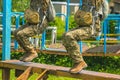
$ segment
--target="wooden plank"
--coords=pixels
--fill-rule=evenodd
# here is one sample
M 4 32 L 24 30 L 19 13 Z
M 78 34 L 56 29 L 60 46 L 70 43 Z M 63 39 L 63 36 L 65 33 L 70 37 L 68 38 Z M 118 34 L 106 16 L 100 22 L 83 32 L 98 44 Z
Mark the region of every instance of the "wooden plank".
M 0 63 L 0 67 L 3 68 L 3 67 L 6 68 L 12 68 L 16 69 L 25 70 L 26 66 L 28 69 L 28 67 L 32 67 L 32 72 L 42 73 L 42 71 L 46 69 L 51 70 L 47 73 L 59 76 L 71 77 L 75 78 L 79 78 L 85 80 L 120 80 L 120 75 L 111 74 L 107 73 L 98 72 L 90 71 L 83 70 L 79 73 L 77 74 L 73 74 L 69 73 L 69 69 L 71 68 L 58 66 L 50 65 L 43 64 L 28 62 L 23 62 L 16 60 L 12 60 L 8 61 L 1 61 Z
M 108 53 L 104 54 L 103 52 L 98 53 L 96 52 L 91 53 L 93 52 L 85 52 L 81 54 L 84 56 L 120 56 L 120 54 L 112 53 Z M 41 52 L 45 54 L 51 54 L 64 55 L 66 56 L 69 55 L 67 52 L 60 51 L 50 50 L 42 50 Z
M 87 53 L 87 51 L 81 54 L 84 56 L 120 56 L 120 51 L 113 52 L 107 53 L 106 54 L 103 52 L 99 52 L 98 54 L 96 50 L 96 52 L 92 52 L 88 51 Z M 62 51 L 48 50 L 41 50 L 37 49 L 35 50 L 39 53 L 48 54 L 54 54 L 59 55 L 68 56 L 69 55 L 66 51 Z M 20 49 L 17 50 L 11 49 L 11 52 L 24 52 L 24 50 Z
M 120 52 L 120 45 L 116 44 L 118 45 L 108 45 L 106 46 L 107 52 L 105 53 L 109 54 L 112 53 L 119 54 Z M 103 46 L 99 46 L 91 48 L 85 51 L 85 53 L 99 53 L 97 54 L 102 53 L 104 53 L 104 44 Z
M 2 80 L 10 80 L 10 69 L 8 68 L 3 68 L 2 71 Z
M 43 77 L 47 74 L 48 70 L 47 69 L 45 70 L 40 74 L 36 80 L 40 80 L 44 78 Z
M 108 51 L 110 52 L 105 54 L 104 52 L 100 52 L 98 54 L 96 50 L 96 52 L 92 52 L 88 51 L 87 53 L 87 51 L 82 53 L 83 56 L 120 56 L 120 51 L 119 50 L 115 52 L 112 52 Z M 41 50 L 37 49 L 35 50 L 39 53 L 48 54 L 54 54 L 59 55 L 68 56 L 69 54 L 65 51 L 60 51 L 56 50 L 58 51 L 54 50 Z M 13 50 L 12 48 L 12 52 L 25 52 L 21 49 L 17 50 Z
M 24 72 L 24 73 L 19 76 L 16 80 L 28 80 L 32 67 L 28 67 Z

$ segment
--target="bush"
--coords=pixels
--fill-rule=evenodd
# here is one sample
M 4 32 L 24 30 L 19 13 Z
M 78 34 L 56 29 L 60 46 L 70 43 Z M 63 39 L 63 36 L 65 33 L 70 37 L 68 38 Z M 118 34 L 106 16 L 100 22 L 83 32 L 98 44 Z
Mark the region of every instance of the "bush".
M 110 30 L 109 32 L 112 34 L 115 34 L 118 30 L 117 31 L 118 27 L 115 26 L 119 26 L 117 24 L 117 21 L 113 20 L 110 20 L 109 24 Z
M 60 17 L 56 17 L 54 21 L 49 23 L 49 26 L 53 26 L 57 27 L 57 39 L 60 40 L 61 40 L 62 36 L 62 35 L 65 31 L 65 21 L 63 21 Z M 74 15 L 71 15 L 69 18 L 69 29 L 71 29 L 77 26 L 77 25 L 74 20 Z M 49 33 L 48 34 L 49 36 Z
M 77 25 L 74 19 L 74 15 L 71 15 L 69 18 L 69 29 L 73 29 L 73 28 L 77 27 Z

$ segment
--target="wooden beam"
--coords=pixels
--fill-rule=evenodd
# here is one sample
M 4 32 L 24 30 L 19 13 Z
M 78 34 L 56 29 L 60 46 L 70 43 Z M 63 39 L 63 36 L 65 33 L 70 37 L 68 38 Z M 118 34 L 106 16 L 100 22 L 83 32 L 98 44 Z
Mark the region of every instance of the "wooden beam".
M 101 52 L 102 53 L 82 53 L 83 56 L 120 56 L 120 54 L 112 53 L 107 53 L 105 54 Z M 41 52 L 45 54 L 52 54 L 63 55 L 67 56 L 65 55 L 70 55 L 68 53 L 64 51 L 60 51 L 48 50 L 42 50 Z
M 23 62 L 16 60 L 10 60 L 8 61 L 1 61 L 0 64 L 0 68 L 11 68 L 15 69 L 24 70 L 29 67 L 32 67 L 32 72 L 42 73 L 42 71 L 46 69 L 49 70 L 48 73 L 51 74 L 59 76 L 69 77 L 82 79 L 85 80 L 120 80 L 120 75 L 111 74 L 107 73 L 98 72 L 90 71 L 83 70 L 79 73 L 77 74 L 73 74 L 69 73 L 69 69 L 71 68 L 58 66 L 50 65 L 43 64 L 28 62 Z
M 8 68 L 3 68 L 2 71 L 2 80 L 10 80 L 10 69 Z
M 36 80 L 40 80 L 47 74 L 48 70 L 47 69 L 45 70 L 40 74 Z
M 102 52 L 96 53 L 98 52 L 85 52 L 81 54 L 84 56 L 92 56 L 90 57 L 95 56 L 111 56 L 109 57 L 114 56 L 120 56 L 120 53 L 116 53 L 110 52 L 112 53 L 106 53 L 106 54 Z M 35 50 L 39 53 L 48 54 L 54 54 L 59 55 L 68 56 L 69 55 L 66 51 L 62 51 L 50 50 L 41 50 L 37 49 Z M 22 49 L 18 50 L 13 50 L 12 48 L 12 52 L 24 52 Z
M 106 53 L 106 54 L 102 52 L 98 53 L 96 52 L 92 53 L 94 52 L 85 52 L 81 54 L 84 56 L 92 56 L 90 57 L 95 56 L 103 56 L 101 57 L 106 56 L 110 56 L 108 57 L 115 56 L 120 56 L 120 51 L 119 53 L 115 53 L 111 52 L 112 53 Z M 35 50 L 39 53 L 48 54 L 54 54 L 59 55 L 68 56 L 69 55 L 66 51 L 62 51 L 48 50 L 41 50 L 37 49 Z M 17 50 L 11 49 L 11 52 L 24 52 L 24 50 L 20 49 Z
M 30 74 L 32 67 L 28 67 L 24 72 L 24 73 L 19 76 L 16 80 L 28 80 L 28 78 Z

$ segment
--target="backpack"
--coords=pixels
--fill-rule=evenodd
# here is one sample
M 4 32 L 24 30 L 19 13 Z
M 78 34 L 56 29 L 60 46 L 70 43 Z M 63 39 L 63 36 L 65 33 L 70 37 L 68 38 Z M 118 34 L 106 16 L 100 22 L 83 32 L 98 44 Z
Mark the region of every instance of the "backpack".
M 106 2 L 103 0 L 83 0 L 83 4 L 81 9 L 79 8 L 75 14 L 74 18 L 76 23 L 80 26 L 89 26 L 93 24 L 94 24 L 93 21 L 94 17 L 98 17 L 98 13 L 102 5 L 103 6 L 104 6 L 105 9 L 106 5 L 105 7 L 103 2 Z M 105 12 L 106 14 L 106 10 L 102 11 L 103 13 L 103 15 L 103 17 Z
M 77 24 L 82 27 L 83 26 L 87 26 L 92 25 L 92 17 L 93 19 L 92 14 L 91 12 L 87 12 L 79 9 L 79 11 L 78 9 L 76 13 L 75 14 L 74 19 Z
M 47 13 L 47 18 L 49 22 L 54 20 L 54 19 L 56 15 L 55 9 L 51 1 L 51 0 L 49 2 Z
M 28 23 L 34 24 L 38 24 L 40 21 L 39 17 L 40 17 L 38 12 L 34 11 L 29 8 L 25 10 L 24 15 L 25 18 Z

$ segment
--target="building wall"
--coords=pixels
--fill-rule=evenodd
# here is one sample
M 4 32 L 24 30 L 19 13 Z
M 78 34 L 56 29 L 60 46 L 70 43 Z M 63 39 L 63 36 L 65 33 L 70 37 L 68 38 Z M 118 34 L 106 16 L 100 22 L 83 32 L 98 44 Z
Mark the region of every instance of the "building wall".
M 58 3 L 54 2 L 53 2 L 55 9 L 57 13 L 61 13 L 66 15 L 67 11 L 67 5 L 66 4 L 68 3 L 64 2 L 56 2 Z M 80 4 L 76 3 L 71 3 L 72 5 L 70 7 L 70 14 L 73 14 L 74 16 L 74 14 L 78 9 L 79 6 L 78 5 Z M 63 16 L 61 16 L 64 21 L 65 17 Z
M 71 0 L 71 3 L 79 3 L 81 1 L 79 0 Z

